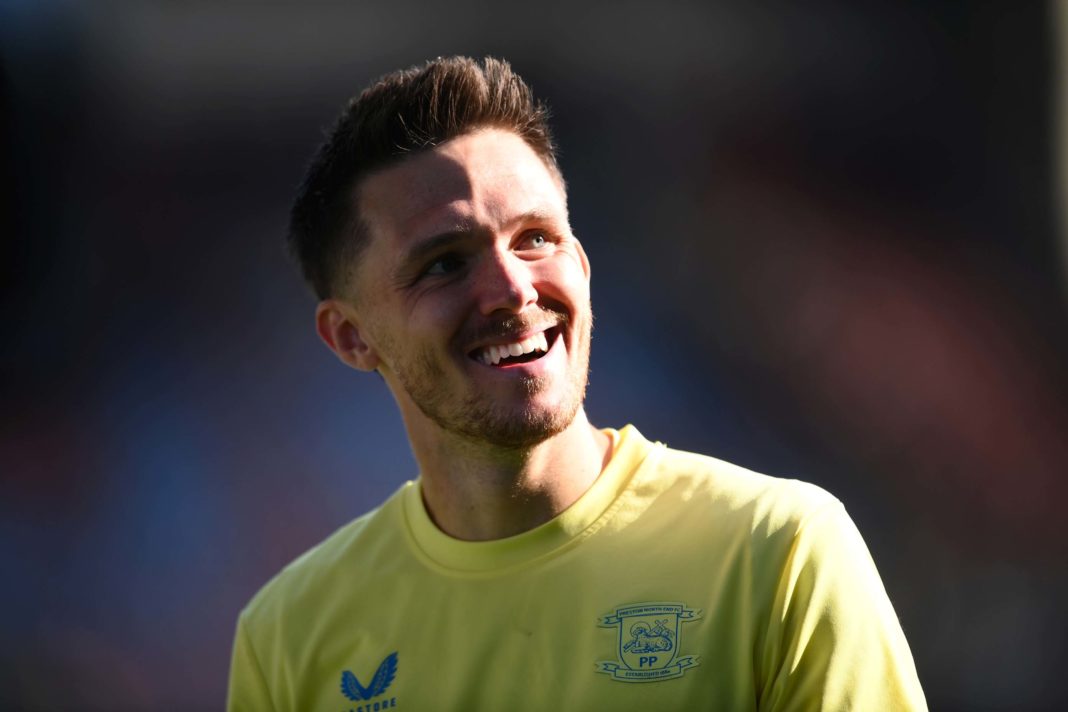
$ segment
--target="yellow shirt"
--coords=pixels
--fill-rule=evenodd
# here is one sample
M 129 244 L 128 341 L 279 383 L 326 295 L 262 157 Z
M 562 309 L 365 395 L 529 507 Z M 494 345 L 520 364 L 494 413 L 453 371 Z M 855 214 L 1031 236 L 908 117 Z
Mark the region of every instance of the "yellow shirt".
M 714 459 L 650 444 L 630 425 L 621 431 L 605 430 L 614 440 L 613 458 L 589 491 L 553 521 L 517 536 L 491 542 L 461 542 L 438 531 L 424 510 L 418 482 L 409 482 L 378 509 L 349 524 L 284 569 L 255 596 L 239 617 L 230 678 L 230 711 L 520 710 L 926 710 L 909 649 L 866 547 L 839 501 L 816 486 L 760 475 Z

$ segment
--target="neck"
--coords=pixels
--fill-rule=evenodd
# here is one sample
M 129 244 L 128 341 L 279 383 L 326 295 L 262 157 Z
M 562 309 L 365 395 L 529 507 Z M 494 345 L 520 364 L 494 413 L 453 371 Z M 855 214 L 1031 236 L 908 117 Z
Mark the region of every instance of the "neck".
M 412 438 L 413 451 L 420 467 L 424 503 L 435 524 L 444 532 L 458 539 L 478 541 L 505 538 L 534 528 L 560 514 L 590 488 L 609 459 L 610 438 L 589 424 L 581 408 L 568 428 L 555 436 L 532 447 L 517 450 L 441 435 L 431 438 Z

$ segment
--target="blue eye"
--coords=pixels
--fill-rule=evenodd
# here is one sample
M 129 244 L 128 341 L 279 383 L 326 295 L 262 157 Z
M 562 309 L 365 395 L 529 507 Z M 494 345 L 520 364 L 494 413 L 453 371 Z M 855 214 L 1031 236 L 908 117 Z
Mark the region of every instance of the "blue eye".
M 549 245 L 549 241 L 543 232 L 533 232 L 524 237 L 521 249 L 532 249 L 539 250 L 544 248 Z

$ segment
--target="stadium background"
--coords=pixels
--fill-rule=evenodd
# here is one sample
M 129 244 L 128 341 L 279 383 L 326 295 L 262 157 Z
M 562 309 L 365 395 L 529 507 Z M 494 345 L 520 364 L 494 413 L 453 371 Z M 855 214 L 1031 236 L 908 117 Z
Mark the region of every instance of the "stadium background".
M 79 710 L 217 709 L 222 705 L 233 623 L 240 606 L 283 564 L 389 494 L 415 471 L 399 420 L 380 380 L 348 372 L 318 343 L 312 329 L 313 301 L 283 252 L 283 230 L 293 189 L 320 135 L 348 96 L 385 71 L 449 53 L 506 56 L 552 106 L 578 234 L 593 260 L 596 324 L 588 412 L 598 425 L 636 424 L 647 436 L 771 473 L 813 480 L 841 497 L 864 533 L 901 618 L 933 710 L 1065 709 L 1068 617 L 1064 505 L 1068 491 L 1068 405 L 1063 186 L 1056 180 L 1064 13 L 1044 3 L 915 3 L 863 8 L 843 3 L 525 4 L 372 2 L 347 4 L 0 1 L 3 162 L 0 367 L 0 554 L 0 704 L 4 709 Z

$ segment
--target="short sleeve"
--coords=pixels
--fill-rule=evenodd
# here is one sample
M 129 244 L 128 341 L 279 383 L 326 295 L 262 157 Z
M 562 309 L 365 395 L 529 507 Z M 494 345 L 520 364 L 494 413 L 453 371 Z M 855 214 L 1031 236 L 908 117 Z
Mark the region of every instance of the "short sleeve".
M 927 710 L 927 706 L 907 642 L 866 545 L 839 501 L 822 506 L 800 524 L 777 586 L 761 661 L 760 711 L 776 712 L 870 710 Z
M 274 710 L 270 695 L 254 650 L 248 638 L 244 616 L 238 622 L 233 648 L 228 691 L 227 708 L 228 712 L 257 712 Z

